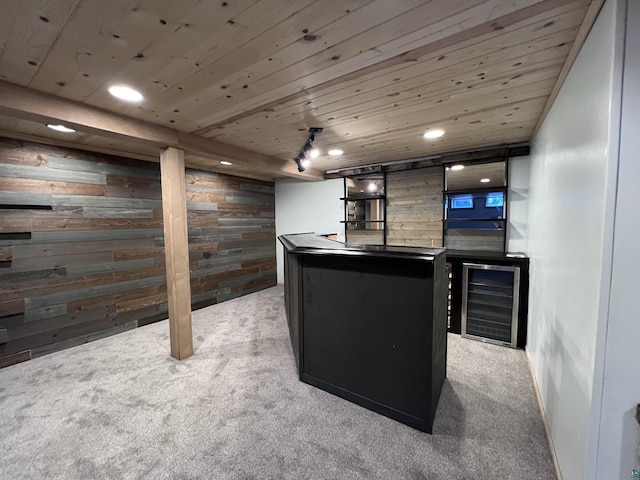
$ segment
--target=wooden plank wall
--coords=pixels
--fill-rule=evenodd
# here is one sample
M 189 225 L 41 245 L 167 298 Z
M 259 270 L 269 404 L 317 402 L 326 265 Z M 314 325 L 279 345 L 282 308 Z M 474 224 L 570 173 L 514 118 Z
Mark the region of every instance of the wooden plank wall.
M 346 239 L 348 243 L 355 244 L 382 245 L 384 244 L 384 230 L 347 230 L 346 235 Z
M 387 173 L 386 184 L 387 245 L 406 246 L 439 247 L 443 245 L 442 229 L 443 207 L 443 167 L 438 166 L 426 168 Z
M 167 302 L 160 175 L 158 164 L 4 139 L 0 139 L 0 330 L 7 329 L 7 342 L 0 344 L 0 365 L 47 353 L 166 318 Z M 187 169 L 186 175 L 192 303 L 196 308 L 276 285 L 274 183 Z
M 448 229 L 446 239 L 447 248 L 461 250 L 475 250 L 499 252 L 503 252 L 505 247 L 504 230 L 464 230 Z

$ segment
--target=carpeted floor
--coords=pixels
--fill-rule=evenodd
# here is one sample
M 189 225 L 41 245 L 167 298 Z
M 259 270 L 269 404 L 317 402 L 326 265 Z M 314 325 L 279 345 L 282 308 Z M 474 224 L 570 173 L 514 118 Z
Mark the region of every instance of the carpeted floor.
M 273 288 L 193 312 L 195 356 L 180 362 L 169 357 L 168 322 L 164 321 L 0 370 L 0 479 L 352 479 L 555 479 L 552 461 L 524 352 L 476 342 L 449 335 L 448 375 L 437 411 L 433 435 L 425 434 L 298 381 L 286 325 L 281 287 Z

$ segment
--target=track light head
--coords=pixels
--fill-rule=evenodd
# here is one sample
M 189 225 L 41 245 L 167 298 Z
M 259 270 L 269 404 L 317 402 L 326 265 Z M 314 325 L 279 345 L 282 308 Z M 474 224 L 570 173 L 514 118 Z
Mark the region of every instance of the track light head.
M 315 140 L 315 135 L 323 132 L 323 128 L 319 127 L 310 127 L 309 130 L 309 136 L 297 157 L 294 160 L 298 168 L 298 172 L 304 172 L 310 161 L 306 158 L 308 153 L 311 158 L 317 157 L 317 153 L 315 156 L 310 153 L 313 149 L 313 143 Z
M 294 160 L 298 168 L 299 173 L 300 172 L 304 172 L 306 168 L 302 163 L 300 157 L 298 157 L 294 159 Z

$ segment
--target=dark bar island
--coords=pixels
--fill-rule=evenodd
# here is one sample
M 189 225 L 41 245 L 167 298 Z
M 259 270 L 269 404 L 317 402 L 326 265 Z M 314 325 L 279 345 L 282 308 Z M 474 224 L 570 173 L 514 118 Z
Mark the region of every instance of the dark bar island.
M 290 335 L 300 380 L 422 431 L 431 433 L 435 413 L 446 373 L 447 327 L 447 276 L 444 249 L 345 244 L 313 234 L 280 235 L 285 257 L 285 302 Z

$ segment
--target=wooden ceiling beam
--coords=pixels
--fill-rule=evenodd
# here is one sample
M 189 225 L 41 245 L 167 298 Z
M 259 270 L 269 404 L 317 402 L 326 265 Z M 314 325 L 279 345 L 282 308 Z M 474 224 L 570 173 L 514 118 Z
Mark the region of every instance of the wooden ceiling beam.
M 6 82 L 0 80 L 0 113 L 24 120 L 43 123 L 62 123 L 67 126 L 86 133 L 120 139 L 124 139 L 138 143 L 152 144 L 159 147 L 174 146 L 178 140 L 177 132 L 173 130 L 93 107 L 40 92 Z
M 27 134 L 8 130 L 0 129 L 0 142 L 4 138 L 66 148 L 122 157 L 158 163 L 160 159 L 158 155 L 146 153 L 139 151 L 125 150 L 112 147 L 106 147 L 80 141 L 69 141 L 51 137 L 45 137 L 33 134 Z M 271 173 L 259 171 L 248 167 L 241 167 L 237 170 L 237 165 L 231 167 L 219 165 L 217 162 L 212 162 L 210 159 L 192 154 L 185 155 L 185 163 L 188 168 L 203 171 L 207 171 L 222 174 L 273 182 L 275 175 Z
M 107 155 L 111 155 L 146 161 L 159 163 L 159 156 L 137 152 L 130 151 L 126 151 L 83 143 L 78 141 L 69 141 L 32 134 L 27 134 L 9 130 L 0 129 L 0 137 L 16 140 L 72 149 L 88 151 Z
M 308 169 L 303 172 L 298 172 L 297 167 L 294 161 L 285 161 L 278 158 L 252 151 L 239 147 L 184 132 L 177 132 L 178 136 L 178 144 L 187 151 L 194 154 L 207 157 L 222 157 L 232 159 L 242 165 L 273 173 L 275 177 L 285 176 L 310 180 L 323 180 L 323 172 L 313 169 Z M 268 170 L 264 166 L 269 165 Z
M 323 173 L 314 169 L 308 169 L 299 173 L 294 162 L 284 160 L 240 147 L 182 132 L 76 102 L 60 98 L 6 82 L 0 80 L 0 113 L 6 115 L 24 120 L 45 123 L 61 123 L 82 132 L 153 146 L 159 149 L 170 147 L 178 148 L 192 154 L 209 158 L 230 160 L 236 164 L 271 174 L 275 177 L 284 176 L 317 181 L 325 179 Z

